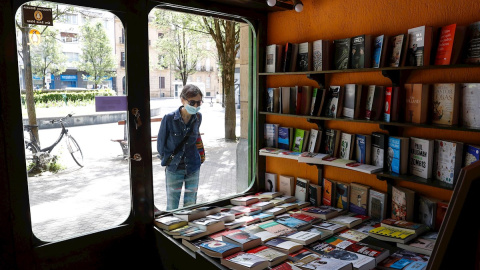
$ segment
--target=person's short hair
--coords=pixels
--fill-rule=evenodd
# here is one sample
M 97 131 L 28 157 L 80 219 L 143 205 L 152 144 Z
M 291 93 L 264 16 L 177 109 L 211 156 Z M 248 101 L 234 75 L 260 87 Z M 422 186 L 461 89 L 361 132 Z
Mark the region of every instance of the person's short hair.
M 201 90 L 196 86 L 191 84 L 186 84 L 182 90 L 181 95 L 181 97 L 184 99 L 188 99 L 196 96 L 199 95 L 203 98 L 203 94 Z

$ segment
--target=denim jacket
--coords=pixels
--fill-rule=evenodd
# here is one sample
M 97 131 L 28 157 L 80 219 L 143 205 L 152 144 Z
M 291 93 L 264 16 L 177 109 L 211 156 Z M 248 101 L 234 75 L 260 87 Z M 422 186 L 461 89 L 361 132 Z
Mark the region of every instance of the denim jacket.
M 162 166 L 166 166 L 167 161 L 169 157 L 173 152 L 176 147 L 183 139 L 188 131 L 187 126 L 183 121 L 180 112 L 181 107 L 175 111 L 165 115 L 162 119 L 157 139 L 157 148 Z M 196 144 L 197 137 L 199 136 L 199 129 L 202 119 L 200 112 L 195 115 L 192 115 L 190 126 L 193 130 L 183 147 L 177 153 L 167 168 L 168 171 L 176 171 L 179 163 L 184 155 L 185 169 L 187 174 L 195 172 L 200 169 L 201 161 L 200 156 Z

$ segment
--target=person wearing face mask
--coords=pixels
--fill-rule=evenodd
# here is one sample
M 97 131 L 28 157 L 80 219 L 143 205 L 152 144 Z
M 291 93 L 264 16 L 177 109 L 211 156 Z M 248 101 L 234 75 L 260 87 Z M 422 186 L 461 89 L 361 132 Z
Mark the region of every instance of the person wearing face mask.
M 157 148 L 162 166 L 166 167 L 167 210 L 178 209 L 183 185 L 185 185 L 183 201 L 185 207 L 196 203 L 197 191 L 198 187 L 201 162 L 201 158 L 198 150 L 196 144 L 197 139 L 200 135 L 199 128 L 202 121 L 202 116 L 199 111 L 203 102 L 203 95 L 200 89 L 194 85 L 185 85 L 181 93 L 180 97 L 182 105 L 176 110 L 164 116 L 161 123 L 157 139 Z

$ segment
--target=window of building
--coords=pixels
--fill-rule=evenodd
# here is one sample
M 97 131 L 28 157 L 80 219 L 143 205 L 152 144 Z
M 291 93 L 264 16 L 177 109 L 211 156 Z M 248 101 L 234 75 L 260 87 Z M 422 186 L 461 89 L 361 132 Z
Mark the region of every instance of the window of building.
M 77 43 L 78 41 L 78 34 L 76 33 L 60 32 L 60 37 L 62 42 L 67 43 Z
M 120 57 L 121 61 L 120 59 L 120 65 L 121 67 L 125 67 L 125 52 L 121 52 L 120 55 L 121 53 Z
M 125 32 L 123 27 L 121 31 L 121 36 L 119 38 L 119 42 L 120 44 L 124 44 L 125 42 Z
M 64 54 L 67 58 L 67 62 L 71 63 L 74 62 L 78 62 L 79 60 L 79 53 L 73 52 L 64 52 Z
M 159 77 L 159 88 L 161 89 L 165 89 L 165 77 Z
M 76 14 L 65 14 L 61 16 L 61 21 L 66 24 L 78 24 L 78 15 Z
M 206 69 L 206 71 L 211 71 L 210 59 L 208 58 L 207 57 L 205 65 Z
M 206 88 L 209 89 L 211 88 L 211 78 L 210 77 L 206 77 Z

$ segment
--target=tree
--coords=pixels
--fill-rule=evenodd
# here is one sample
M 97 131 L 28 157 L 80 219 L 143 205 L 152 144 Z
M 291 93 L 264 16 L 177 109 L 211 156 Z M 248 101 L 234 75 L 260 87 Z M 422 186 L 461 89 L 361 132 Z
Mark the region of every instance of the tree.
M 203 22 L 203 26 L 215 42 L 221 70 L 222 84 L 225 101 L 225 139 L 230 140 L 235 140 L 236 138 L 235 130 L 236 126 L 235 90 L 235 81 L 234 77 L 235 71 L 235 58 L 239 50 L 240 32 L 240 28 L 239 24 L 233 21 L 228 21 L 216 18 L 212 18 L 202 17 Z
M 105 80 L 110 77 L 115 75 L 115 66 L 111 47 L 106 33 L 101 23 L 99 22 L 94 25 L 90 23 L 85 24 L 81 29 L 82 53 L 80 57 L 80 61 L 79 68 L 87 73 L 90 76 L 84 76 L 85 79 L 94 83 L 94 89 Z
M 49 29 L 47 29 L 42 36 L 43 38 L 43 42 L 33 50 L 34 53 L 31 60 L 32 69 L 32 73 L 37 76 L 44 78 L 44 83 L 46 83 L 46 76 L 48 72 L 58 75 L 62 73 L 66 70 L 66 56 L 62 52 L 61 46 L 58 43 L 56 38 L 57 34 L 57 31 Z
M 160 54 L 159 61 L 157 68 L 174 67 L 174 71 L 176 76 L 181 78 L 183 86 L 185 86 L 190 75 L 196 72 L 197 63 L 206 57 L 208 52 L 202 48 L 200 41 L 209 36 L 199 31 L 201 26 L 194 20 L 192 20 L 192 15 L 183 13 L 173 12 L 157 9 L 155 12 L 155 18 L 154 25 L 159 29 L 165 32 L 161 38 L 156 41 L 155 48 Z

